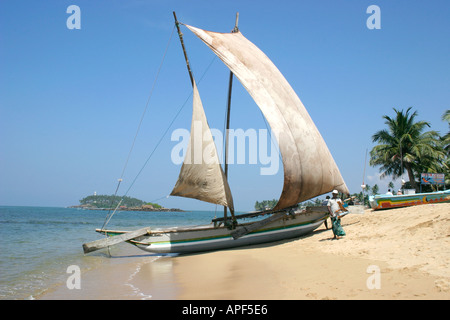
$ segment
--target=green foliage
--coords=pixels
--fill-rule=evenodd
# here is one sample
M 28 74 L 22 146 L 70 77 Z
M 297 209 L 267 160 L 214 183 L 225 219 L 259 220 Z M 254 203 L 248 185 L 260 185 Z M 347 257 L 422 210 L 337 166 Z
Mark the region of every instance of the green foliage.
M 355 193 L 350 195 L 351 197 L 355 197 L 355 199 L 359 204 L 363 204 L 367 206 L 369 206 L 369 197 L 368 192 L 362 193 L 364 192 L 358 192 L 360 193 Z
M 445 153 L 445 157 L 441 164 L 441 168 L 438 169 L 440 172 L 445 173 L 445 181 L 446 185 L 450 185 L 450 109 L 447 109 L 442 116 L 442 120 L 446 122 L 447 122 L 449 130 L 448 132 L 444 134 L 441 138 L 442 148 L 443 148 Z
M 375 184 L 372 188 L 372 194 L 375 195 L 379 194 L 379 188 L 377 184 Z
M 151 205 L 155 208 L 157 209 L 164 208 L 162 206 L 156 203 L 153 203 L 149 202 L 145 204 L 147 205 Z
M 370 166 L 379 166 L 382 178 L 390 175 L 394 178 L 401 177 L 404 172 L 408 173 L 409 181 L 414 189 L 418 189 L 418 182 L 421 172 L 448 172 L 448 166 L 446 169 L 446 163 L 448 163 L 448 153 L 445 152 L 445 139 L 442 139 L 436 131 L 425 131 L 426 128 L 430 127 L 430 123 L 426 121 L 416 121 L 417 111 L 410 113 L 411 108 L 407 108 L 406 112 L 397 110 L 394 107 L 395 117 L 383 116 L 387 128 L 376 132 L 372 137 L 373 142 L 379 143 L 370 151 Z M 444 113 L 443 119 L 447 119 Z
M 92 207 L 99 208 L 114 208 L 117 206 L 121 199 L 123 199 L 119 206 L 124 206 L 129 208 L 134 207 L 139 207 L 145 204 L 145 202 L 136 198 L 132 198 L 127 196 L 123 197 L 111 195 L 92 195 L 84 198 L 80 200 L 80 205 L 88 205 Z M 154 206 L 156 204 L 151 204 Z
M 255 210 L 260 211 L 268 210 L 269 209 L 273 209 L 276 205 L 278 201 L 279 200 L 274 199 L 272 200 L 264 200 L 261 202 L 256 201 L 255 206 Z

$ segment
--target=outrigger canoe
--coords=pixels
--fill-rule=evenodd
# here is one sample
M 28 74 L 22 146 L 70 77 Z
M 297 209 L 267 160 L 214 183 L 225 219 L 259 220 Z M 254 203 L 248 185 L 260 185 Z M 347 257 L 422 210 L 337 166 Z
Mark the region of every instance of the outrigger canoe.
M 375 210 L 396 208 L 403 207 L 419 205 L 431 203 L 439 203 L 450 202 L 450 189 L 436 192 L 425 193 L 421 193 L 406 195 L 377 195 L 369 197 L 369 201 L 371 208 Z

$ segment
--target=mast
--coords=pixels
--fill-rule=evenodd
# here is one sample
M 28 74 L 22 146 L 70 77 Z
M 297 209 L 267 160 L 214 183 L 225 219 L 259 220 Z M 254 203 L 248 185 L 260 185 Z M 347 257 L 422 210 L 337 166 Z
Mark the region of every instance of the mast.
M 194 81 L 192 73 L 189 62 L 185 48 L 184 42 L 183 39 L 183 35 L 180 30 L 179 24 L 175 11 L 173 11 L 173 15 L 175 20 L 175 23 L 180 40 L 186 63 L 192 86 L 194 85 Z
M 174 18 L 184 55 L 193 90 L 193 125 L 194 121 L 194 115 L 198 120 L 203 121 L 204 127 L 208 130 L 202 134 L 205 140 L 205 133 L 209 138 L 208 143 L 213 143 L 215 152 L 216 165 L 212 167 L 202 163 L 202 166 L 194 168 L 192 163 L 188 163 L 184 162 L 180 171 L 180 175 L 174 188 L 171 195 L 193 198 L 208 202 L 224 205 L 225 213 L 228 207 L 233 219 L 233 227 L 236 222 L 234 215 L 234 208 L 228 183 L 218 158 L 217 152 L 207 121 L 190 65 L 184 43 L 183 36 L 179 26 L 181 24 L 177 19 L 176 12 L 173 13 Z M 228 102 L 228 113 L 230 108 L 231 94 L 232 73 L 230 73 L 230 84 Z M 191 125 L 191 136 L 194 130 Z M 236 26 L 233 31 L 237 29 L 237 17 L 236 20 Z M 229 114 L 228 116 L 228 127 L 229 125 Z M 199 183 L 200 179 L 204 184 Z M 220 185 L 219 181 L 223 182 Z M 209 172 L 207 175 L 205 172 Z
M 229 135 L 230 118 L 231 100 L 232 88 L 233 78 L 233 74 L 230 70 L 229 81 L 228 93 L 227 102 L 227 113 L 226 118 L 225 139 L 224 166 L 224 170 L 225 178 L 228 179 L 228 157 Z M 238 32 L 238 26 L 239 14 L 237 11 L 236 15 L 235 26 L 232 33 Z M 227 220 L 227 208 L 228 207 L 224 206 L 224 222 L 226 226 Z M 230 210 L 231 215 L 233 221 L 235 221 L 234 210 Z

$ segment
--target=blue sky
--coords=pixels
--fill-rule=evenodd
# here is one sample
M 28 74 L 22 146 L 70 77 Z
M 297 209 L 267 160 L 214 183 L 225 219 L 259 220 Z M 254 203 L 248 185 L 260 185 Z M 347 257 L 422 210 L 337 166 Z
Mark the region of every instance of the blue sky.
M 176 11 L 179 21 L 209 30 L 227 32 L 233 28 L 236 11 L 240 13 L 239 26 L 241 32 L 271 58 L 300 97 L 326 142 L 351 192 L 359 192 L 363 177 L 365 152 L 373 147 L 370 136 L 384 127 L 382 115 L 392 115 L 392 108 L 405 109 L 412 106 L 419 114 L 419 119 L 430 121 L 433 130 L 447 132 L 448 128 L 441 118 L 450 101 L 450 5 L 448 1 L 383 1 L 379 0 L 289 1 L 195 1 L 19 1 L 0 1 L 0 205 L 69 206 L 91 193 L 110 194 L 114 192 L 174 25 L 172 11 Z M 191 87 L 176 32 L 172 38 L 119 193 L 125 192 L 179 109 L 190 95 Z M 175 197 L 165 198 L 174 186 L 180 166 L 171 163 L 170 152 L 176 143 L 170 140 L 170 133 L 179 128 L 189 129 L 192 109 L 190 99 L 171 127 L 128 195 L 150 201 L 161 198 L 158 202 L 167 207 L 214 210 L 216 205 Z M 229 70 L 207 48 L 187 30 L 183 29 L 188 52 L 210 126 L 222 130 Z M 237 210 L 252 210 L 256 200 L 277 198 L 281 192 L 283 175 L 260 176 L 258 165 L 231 165 L 230 184 Z M 236 80 L 233 93 L 231 127 L 245 129 L 266 129 L 259 109 Z M 69 30 L 66 25 L 68 5 L 79 5 L 81 12 L 81 30 Z M 377 4 L 381 10 L 381 29 L 369 30 L 366 25 L 368 5 Z M 367 166 L 365 182 L 371 185 L 378 183 L 382 192 L 391 179 L 378 180 L 378 169 Z

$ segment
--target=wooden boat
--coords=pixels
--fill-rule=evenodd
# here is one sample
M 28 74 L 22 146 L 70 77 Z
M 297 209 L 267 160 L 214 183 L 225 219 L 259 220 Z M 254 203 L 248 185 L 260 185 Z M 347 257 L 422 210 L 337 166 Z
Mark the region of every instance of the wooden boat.
M 189 25 L 183 25 L 206 44 L 222 61 L 230 69 L 227 123 L 228 130 L 231 90 L 233 77 L 237 77 L 259 107 L 277 139 L 280 152 L 283 161 L 284 181 L 283 189 L 276 206 L 273 210 L 255 213 L 251 215 L 263 217 L 259 221 L 240 224 L 239 220 L 249 215 L 234 215 L 233 199 L 227 179 L 227 141 L 225 148 L 225 169 L 220 164 L 216 149 L 186 52 L 180 26 L 174 13 L 175 21 L 193 89 L 193 111 L 190 139 L 178 179 L 170 195 L 192 198 L 224 206 L 224 218 L 215 219 L 211 224 L 199 227 L 178 227 L 161 230 L 153 230 L 149 227 L 130 232 L 113 230 L 102 228 L 96 231 L 110 237 L 82 245 L 86 253 L 120 242 L 126 241 L 150 252 L 163 253 L 177 252 L 182 253 L 221 249 L 275 241 L 301 236 L 314 230 L 328 217 L 327 207 L 302 211 L 296 210 L 298 203 L 336 189 L 345 194 L 349 194 L 348 189 L 326 144 L 299 98 L 281 73 L 263 52 L 243 36 L 237 27 L 237 20 L 234 30 L 229 33 L 220 33 L 203 30 Z M 200 126 L 201 143 L 198 145 L 198 130 Z M 206 161 L 205 154 L 209 157 Z
M 449 190 L 427 193 L 421 193 L 406 195 L 377 195 L 369 197 L 369 201 L 371 208 L 375 210 L 397 208 L 402 207 L 419 205 L 433 203 L 437 203 L 450 202 L 450 188 Z
M 311 211 L 307 212 L 300 212 L 292 214 L 287 214 L 281 219 L 275 221 L 258 230 L 252 232 L 245 236 L 234 239 L 231 230 L 226 227 L 216 227 L 212 224 L 203 226 L 191 227 L 179 227 L 151 230 L 150 233 L 135 238 L 129 241 L 132 244 L 143 250 L 154 253 L 186 253 L 224 249 L 242 246 L 272 242 L 286 239 L 299 237 L 312 231 L 322 224 L 327 217 L 324 211 Z M 100 233 L 106 233 L 110 236 L 114 236 L 128 233 L 125 231 L 117 231 L 96 229 Z M 250 223 L 239 224 L 239 228 L 253 225 Z

